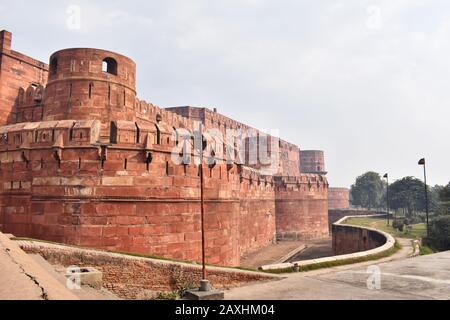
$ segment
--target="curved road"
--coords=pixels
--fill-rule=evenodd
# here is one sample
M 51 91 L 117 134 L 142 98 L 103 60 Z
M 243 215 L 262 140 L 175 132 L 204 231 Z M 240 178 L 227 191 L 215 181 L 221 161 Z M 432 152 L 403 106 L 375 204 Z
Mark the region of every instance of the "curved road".
M 369 299 L 450 299 L 450 251 L 431 255 L 409 258 L 413 250 L 409 239 L 397 239 L 402 245 L 402 249 L 392 256 L 378 260 L 314 271 L 288 274 L 281 280 L 255 284 L 248 286 L 236 288 L 226 291 L 225 296 L 226 300 L 244 300 L 248 299 L 263 300 L 316 300 Z M 368 289 L 368 280 L 376 279 L 376 274 L 373 270 L 380 272 L 379 282 L 369 281 L 372 289 Z M 369 266 L 375 266 L 380 269 L 373 268 Z

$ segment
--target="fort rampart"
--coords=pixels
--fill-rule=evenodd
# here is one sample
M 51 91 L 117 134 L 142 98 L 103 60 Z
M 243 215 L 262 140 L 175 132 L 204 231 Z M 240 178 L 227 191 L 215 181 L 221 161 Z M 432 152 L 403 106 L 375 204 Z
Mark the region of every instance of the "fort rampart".
M 173 150 L 190 142 L 177 135 L 178 129 L 195 132 L 195 122 L 201 122 L 203 130 L 215 128 L 224 133 L 227 129 L 251 129 L 245 125 L 205 108 L 184 107 L 165 109 L 138 99 L 135 91 L 136 65 L 131 59 L 109 51 L 93 49 L 65 49 L 52 54 L 48 65 L 10 50 L 11 34 L 2 31 L 0 61 L 0 230 L 21 237 L 28 237 L 116 251 L 134 252 L 182 260 L 201 261 L 200 202 L 199 169 L 193 161 L 176 165 L 172 160 Z M 328 235 L 328 182 L 323 174 L 300 172 L 300 149 L 296 146 L 280 139 L 277 149 L 268 148 L 269 153 L 277 153 L 278 165 L 270 175 L 262 163 L 243 163 L 218 161 L 215 167 L 205 166 L 205 218 L 207 263 L 223 265 L 239 265 L 241 255 L 272 243 L 278 235 L 278 239 L 309 239 Z M 205 155 L 214 154 L 220 146 L 229 152 L 234 146 L 205 139 Z M 247 161 L 253 151 L 247 148 L 245 152 Z M 256 139 L 263 139 L 257 130 Z M 277 139 L 269 136 L 270 141 Z

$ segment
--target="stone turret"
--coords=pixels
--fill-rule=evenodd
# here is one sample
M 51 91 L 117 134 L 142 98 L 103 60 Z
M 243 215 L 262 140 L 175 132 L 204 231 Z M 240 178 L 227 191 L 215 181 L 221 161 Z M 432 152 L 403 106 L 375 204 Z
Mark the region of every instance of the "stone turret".
M 300 171 L 303 173 L 308 173 L 326 175 L 327 173 L 325 167 L 324 152 L 319 150 L 301 150 L 300 153 Z
M 134 109 L 136 98 L 136 88 L 135 84 L 136 66 L 132 60 L 122 55 L 104 50 L 79 48 L 81 49 L 67 49 L 56 52 L 50 58 L 49 76 L 45 94 L 43 120 L 48 121 L 68 119 L 87 120 L 100 120 L 103 125 L 103 137 L 109 133 L 110 122 L 120 120 L 135 121 L 135 115 Z

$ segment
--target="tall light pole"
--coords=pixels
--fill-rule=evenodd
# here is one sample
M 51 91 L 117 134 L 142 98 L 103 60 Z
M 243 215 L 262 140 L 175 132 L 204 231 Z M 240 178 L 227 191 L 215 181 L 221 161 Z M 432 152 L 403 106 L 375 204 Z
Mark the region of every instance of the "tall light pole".
M 425 199 L 426 205 L 425 203 L 426 211 L 426 223 L 427 237 L 429 237 L 429 216 L 428 197 L 428 190 L 426 176 L 426 163 L 425 158 L 421 158 L 418 163 L 419 165 L 423 165 L 424 175 L 425 193 Z
M 387 223 L 388 227 L 390 225 L 390 221 L 389 202 L 389 180 L 388 173 L 387 173 L 382 177 L 385 178 L 386 178 L 387 182 L 386 196 L 386 200 L 387 216 Z
M 207 147 L 207 141 L 202 133 L 202 125 L 200 124 L 198 130 L 194 130 L 194 150 L 195 158 L 194 162 L 196 166 L 198 165 L 198 175 L 200 179 L 200 185 L 199 183 L 200 193 L 201 238 L 202 258 L 202 278 L 200 281 L 200 286 L 198 289 L 188 290 L 183 294 L 183 298 L 190 300 L 224 300 L 224 291 L 213 290 L 210 283 L 207 279 L 206 259 L 205 214 L 205 188 L 204 184 L 205 180 L 204 171 L 204 152 Z M 208 166 L 211 171 L 215 167 L 217 163 L 214 151 L 213 149 L 207 159 Z
M 207 281 L 206 260 L 205 247 L 205 235 L 204 214 L 204 184 L 203 163 L 203 157 L 200 157 L 199 171 L 200 179 L 200 184 L 201 206 L 201 225 L 202 247 L 202 278 L 201 287 L 202 291 L 208 291 L 207 288 L 204 283 Z
M 204 201 L 204 181 L 203 158 L 203 153 L 207 146 L 207 143 L 202 134 L 201 136 L 201 147 L 199 152 L 200 154 L 200 162 L 199 167 L 200 185 L 201 219 L 201 225 L 202 247 L 202 279 L 200 285 L 200 291 L 206 292 L 211 290 L 211 286 L 209 281 L 207 280 L 206 259 L 206 252 L 205 229 L 204 216 L 205 212 Z M 215 155 L 213 151 L 208 159 L 207 158 L 208 167 L 212 170 L 216 165 Z M 201 128 L 200 133 L 201 135 Z

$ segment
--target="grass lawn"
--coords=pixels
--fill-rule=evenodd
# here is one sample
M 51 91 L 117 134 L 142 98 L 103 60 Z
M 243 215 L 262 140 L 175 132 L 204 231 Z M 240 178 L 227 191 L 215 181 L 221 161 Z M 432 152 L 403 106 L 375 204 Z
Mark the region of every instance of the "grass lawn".
M 395 237 L 412 239 L 416 239 L 420 238 L 425 237 L 426 233 L 426 225 L 423 223 L 412 225 L 412 228 L 410 232 L 405 231 L 401 232 L 396 229 L 392 228 L 392 220 L 390 220 L 390 224 L 388 227 L 386 218 L 374 217 L 353 217 L 348 219 L 343 223 L 360 226 L 369 227 L 383 231 L 390 234 Z

